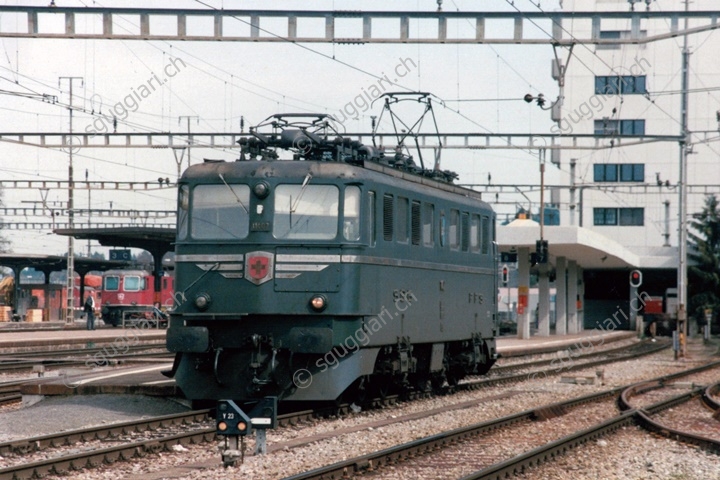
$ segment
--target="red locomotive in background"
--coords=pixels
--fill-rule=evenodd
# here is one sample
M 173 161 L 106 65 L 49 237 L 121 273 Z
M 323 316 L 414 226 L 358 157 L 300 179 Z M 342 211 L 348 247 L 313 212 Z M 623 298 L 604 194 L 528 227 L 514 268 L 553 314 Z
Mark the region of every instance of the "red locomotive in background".
M 161 323 L 166 323 L 166 316 L 163 311 L 173 307 L 173 299 L 174 277 L 165 274 L 161 279 L 161 289 L 159 302 L 155 301 L 154 284 L 154 276 L 144 270 L 136 269 L 114 269 L 103 272 L 102 283 L 102 289 L 100 297 L 102 320 L 107 324 L 118 326 L 123 322 L 123 318 L 135 320 L 144 318 L 153 319 L 159 319 Z

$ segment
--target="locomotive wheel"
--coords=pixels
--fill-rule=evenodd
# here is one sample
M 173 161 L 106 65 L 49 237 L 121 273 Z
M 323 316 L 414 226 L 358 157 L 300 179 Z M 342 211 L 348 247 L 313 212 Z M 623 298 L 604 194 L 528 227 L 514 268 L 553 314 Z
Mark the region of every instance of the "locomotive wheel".
M 436 373 L 432 375 L 431 380 L 432 391 L 437 394 L 446 394 L 450 386 L 445 373 L 444 369 L 441 373 Z
M 486 362 L 477 366 L 477 375 L 486 375 L 493 365 L 494 365 L 495 361 L 490 359 L 489 351 L 488 350 L 487 345 L 483 345 L 483 355 L 486 360 Z
M 392 376 L 388 375 L 374 375 L 371 380 L 370 384 L 372 395 L 370 395 L 374 398 L 378 398 L 383 401 L 391 394 L 393 385 L 393 380 Z

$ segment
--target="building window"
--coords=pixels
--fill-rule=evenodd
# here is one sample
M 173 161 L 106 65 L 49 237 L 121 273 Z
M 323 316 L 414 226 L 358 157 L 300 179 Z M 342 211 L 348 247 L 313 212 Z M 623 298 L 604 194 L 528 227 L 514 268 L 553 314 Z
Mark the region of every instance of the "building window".
M 594 164 L 594 182 L 617 182 L 617 178 L 618 164 Z
M 646 86 L 646 76 L 595 76 L 595 93 L 605 95 L 636 94 L 643 94 L 647 93 Z
M 619 224 L 622 226 L 644 226 L 644 208 L 619 208 Z
M 624 226 L 644 226 L 644 208 L 593 208 L 594 225 L 599 226 L 617 225 Z
M 594 123 L 594 135 L 625 135 L 640 136 L 645 135 L 645 119 L 631 120 L 615 120 L 605 118 L 607 119 L 595 120 Z
M 619 164 L 620 172 L 620 182 L 644 182 L 644 164 Z
M 598 226 L 611 225 L 617 225 L 617 208 L 593 208 L 594 216 L 594 225 Z
M 593 164 L 593 178 L 595 182 L 644 182 L 644 164 Z

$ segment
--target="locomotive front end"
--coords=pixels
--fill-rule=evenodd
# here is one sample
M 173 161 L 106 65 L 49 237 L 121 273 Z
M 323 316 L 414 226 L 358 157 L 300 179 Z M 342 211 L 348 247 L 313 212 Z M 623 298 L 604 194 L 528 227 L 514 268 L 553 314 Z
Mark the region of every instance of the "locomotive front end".
M 346 366 L 319 379 L 312 376 L 318 360 L 335 345 L 361 327 L 358 306 L 358 276 L 354 270 L 341 263 L 341 256 L 353 253 L 365 240 L 360 234 L 361 187 L 352 176 L 353 166 L 312 162 L 276 161 L 270 162 L 209 163 L 190 168 L 184 175 L 179 188 L 178 235 L 176 249 L 176 282 L 175 305 L 168 334 L 168 349 L 178 354 L 174 368 L 176 381 L 188 398 L 195 400 L 231 398 L 237 401 L 254 401 L 269 395 L 307 400 L 334 399 L 359 375 L 372 366 L 375 358 L 364 358 L 369 352 L 358 352 Z

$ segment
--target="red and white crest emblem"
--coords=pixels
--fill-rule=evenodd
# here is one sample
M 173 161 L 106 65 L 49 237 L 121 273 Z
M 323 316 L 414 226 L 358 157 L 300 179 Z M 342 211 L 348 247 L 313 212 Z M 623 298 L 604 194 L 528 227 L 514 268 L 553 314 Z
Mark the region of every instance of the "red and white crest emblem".
M 273 254 L 268 252 L 257 251 L 246 254 L 244 275 L 247 280 L 257 285 L 264 283 L 273 278 L 274 259 Z

